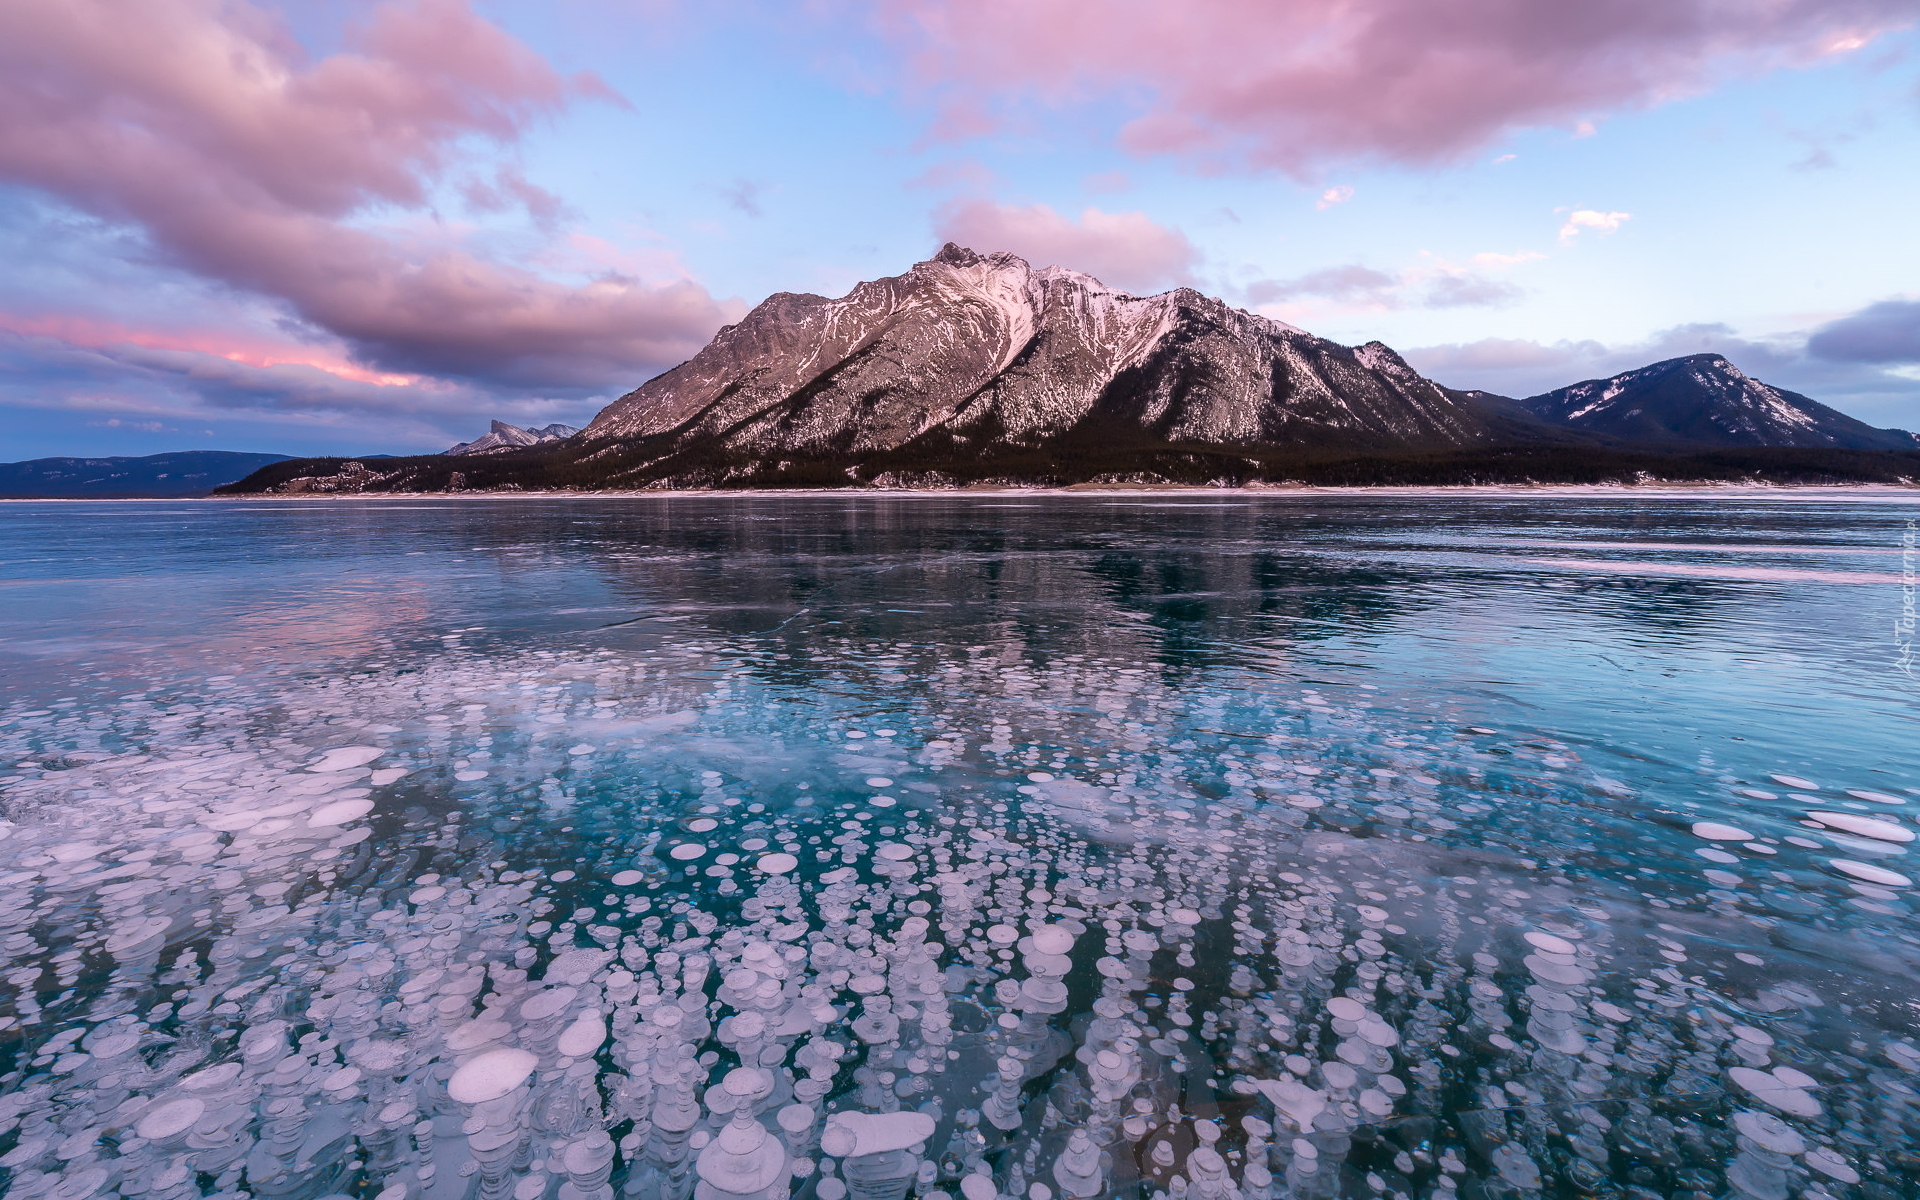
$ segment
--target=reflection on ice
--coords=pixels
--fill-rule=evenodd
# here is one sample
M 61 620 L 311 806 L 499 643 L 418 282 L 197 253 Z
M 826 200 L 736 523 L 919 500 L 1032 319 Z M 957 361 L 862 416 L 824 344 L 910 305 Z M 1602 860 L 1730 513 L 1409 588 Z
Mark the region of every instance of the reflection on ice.
M 9 712 L 0 740 L 10 762 L 0 862 L 8 1072 L 0 1081 L 1 1165 L 11 1197 L 377 1197 L 381 1200 L 904 1200 L 1143 1200 L 1570 1195 L 1803 1197 L 1912 1194 L 1920 1109 L 1904 967 L 1859 955 L 1845 977 L 1825 974 L 1806 939 L 1907 946 L 1906 796 L 1773 777 L 1802 795 L 1764 799 L 1703 763 L 1710 802 L 1655 799 L 1587 769 L 1572 745 L 1397 711 L 1385 698 L 1325 682 L 1290 697 L 1225 677 L 1177 690 L 1138 668 L 1082 656 L 1048 664 L 932 649 L 834 665 L 848 689 L 903 697 L 883 720 L 760 679 L 754 646 L 687 643 L 649 656 L 445 653 L 418 663 L 191 703 Z

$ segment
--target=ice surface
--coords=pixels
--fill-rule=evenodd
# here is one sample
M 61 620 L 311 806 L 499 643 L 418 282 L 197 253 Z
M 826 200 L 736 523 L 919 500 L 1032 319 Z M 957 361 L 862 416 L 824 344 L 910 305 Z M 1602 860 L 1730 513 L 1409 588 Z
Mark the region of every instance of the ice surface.
M 804 637 L 773 620 L 649 635 L 646 641 L 433 639 L 415 653 L 385 646 L 377 669 L 125 682 L 108 697 L 57 708 L 67 684 L 0 710 L 0 826 L 1 1132 L 6 1194 L 384 1200 L 718 1200 L 722 1197 L 1129 1200 L 1683 1194 L 1846 1196 L 1866 1176 L 1904 1195 L 1920 1182 L 1894 1148 L 1920 1135 L 1905 959 L 1911 924 L 1896 770 L 1714 737 L 1697 761 L 1557 729 L 1530 705 L 1492 706 L 1479 662 L 1455 693 L 1344 671 L 1357 642 L 1297 669 L 1273 640 L 1154 657 L 1141 620 L 1034 578 L 1064 642 L 1030 645 L 988 622 L 964 639 L 849 630 L 841 607 Z M 976 604 L 975 582 L 929 587 L 920 603 Z M 1823 780 L 1822 800 L 1753 796 L 1755 779 L 1810 791 Z M 1167 575 L 1178 605 L 1219 589 Z

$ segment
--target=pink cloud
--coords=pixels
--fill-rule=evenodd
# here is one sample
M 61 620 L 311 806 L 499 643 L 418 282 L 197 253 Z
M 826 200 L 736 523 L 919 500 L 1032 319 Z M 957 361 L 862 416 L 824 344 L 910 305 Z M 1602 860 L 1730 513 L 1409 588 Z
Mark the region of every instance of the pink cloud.
M 1348 185 L 1337 185 L 1326 189 L 1316 203 L 1316 208 L 1323 211 L 1334 206 L 1344 203 L 1352 198 L 1355 189 Z
M 522 394 L 502 396 L 470 383 L 433 379 L 364 378 L 325 362 L 313 362 L 224 345 L 211 335 L 204 350 L 191 339 L 130 329 L 119 339 L 109 327 L 67 323 L 56 333 L 17 332 L 0 325 L 0 357 L 10 369 L 0 373 L 0 401 L 13 408 L 113 415 L 128 427 L 144 427 L 136 418 L 156 417 L 171 421 L 214 421 L 238 418 L 291 429 L 332 427 L 351 430 L 361 444 L 436 450 L 475 431 L 486 416 L 539 425 L 555 420 L 582 425 L 604 400 Z
M 371 371 L 352 363 L 334 349 L 263 337 L 252 333 L 227 329 L 178 329 L 132 326 L 108 319 L 72 313 L 24 315 L 0 311 L 0 331 L 55 340 L 74 346 L 95 349 L 114 346 L 133 346 L 148 350 L 185 351 L 213 356 L 256 367 L 291 365 L 306 366 L 353 382 L 389 386 L 412 385 L 420 382 L 419 377 Z
M 1025 98 L 1055 104 L 1107 97 L 1148 97 L 1121 137 L 1135 151 L 1179 153 L 1216 165 L 1226 159 L 1303 173 L 1324 162 L 1373 157 L 1418 163 L 1454 158 L 1517 128 L 1544 125 L 1585 132 L 1596 114 L 1660 103 L 1735 74 L 1846 53 L 1916 19 L 1913 0 L 1591 0 L 1585 3 L 1543 3 L 1539 0 L 1186 0 L 874 0 L 882 28 L 910 55 L 904 75 L 945 109 L 969 99 L 998 108 Z
M 1108 213 L 1088 206 L 1076 220 L 1045 205 L 1013 206 L 978 198 L 948 206 L 937 216 L 940 236 L 982 252 L 1011 251 L 1037 266 L 1056 264 L 1093 275 L 1112 286 L 1149 291 L 1186 280 L 1197 254 L 1192 245 L 1181 231 L 1157 224 L 1141 212 Z
M 651 283 L 611 273 L 585 286 L 567 286 L 523 268 L 484 259 L 453 245 L 369 227 L 358 220 L 382 209 L 426 207 L 432 187 L 476 138 L 505 145 L 579 96 L 611 96 L 592 76 L 562 77 L 535 53 L 455 0 L 424 0 L 378 7 L 339 53 L 311 62 L 272 16 L 250 5 L 212 0 L 64 0 L 57 4 L 0 4 L 0 178 L 44 190 L 87 212 L 139 228 L 163 261 L 284 304 L 301 320 L 342 340 L 360 364 L 388 372 L 448 374 L 517 384 L 591 387 L 670 364 L 699 346 L 728 315 L 703 288 L 684 278 Z M 478 195 L 516 201 L 548 221 L 559 212 L 551 197 L 506 168 Z

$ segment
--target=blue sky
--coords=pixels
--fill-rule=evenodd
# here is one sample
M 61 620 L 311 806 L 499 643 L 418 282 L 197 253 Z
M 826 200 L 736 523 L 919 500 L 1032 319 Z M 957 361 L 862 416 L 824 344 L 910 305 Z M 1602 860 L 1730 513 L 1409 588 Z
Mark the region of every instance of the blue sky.
M 1920 81 L 1911 2 L 1799 5 L 1609 0 L 1562 24 L 1523 20 L 1510 0 L 1360 0 L 1359 4 L 1195 2 L 1176 26 L 1139 2 L 879 0 L 782 6 L 633 3 L 305 5 L 293 10 L 154 0 L 138 23 L 84 20 L 94 0 L 56 12 L 1 14 L 0 147 L 0 405 L 6 408 L 1 458 L 206 448 L 352 453 L 429 451 L 482 432 L 489 418 L 582 423 L 603 403 L 696 350 L 717 327 L 776 290 L 834 293 L 926 258 L 947 236 L 1085 270 L 1137 291 L 1189 285 L 1344 342 L 1383 339 L 1440 382 L 1523 395 L 1697 349 L 1719 350 L 1750 373 L 1878 424 L 1920 428 Z M 1323 49 L 1298 61 L 1266 49 L 1291 37 Z M 1451 23 L 1435 33 L 1407 17 L 1436 7 Z

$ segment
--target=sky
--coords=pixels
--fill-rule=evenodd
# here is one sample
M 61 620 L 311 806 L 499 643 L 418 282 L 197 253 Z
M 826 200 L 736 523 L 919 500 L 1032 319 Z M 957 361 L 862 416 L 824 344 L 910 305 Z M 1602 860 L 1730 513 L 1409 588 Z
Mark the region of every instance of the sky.
M 0 459 L 207 449 L 353 454 L 434 452 L 503 421 L 583 425 L 605 403 L 693 354 L 718 330 L 776 291 L 841 294 L 858 281 L 900 273 L 947 241 L 1081 270 L 1140 294 L 1186 285 L 1347 344 L 1381 339 L 1438 382 L 1521 397 L 1681 354 L 1717 350 L 1752 375 L 1881 426 L 1920 427 L 1920 0 L 859 0 L 250 2 L 246 0 L 0 0 Z

